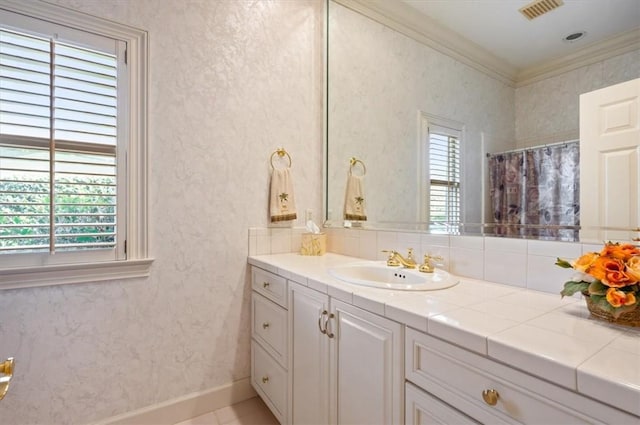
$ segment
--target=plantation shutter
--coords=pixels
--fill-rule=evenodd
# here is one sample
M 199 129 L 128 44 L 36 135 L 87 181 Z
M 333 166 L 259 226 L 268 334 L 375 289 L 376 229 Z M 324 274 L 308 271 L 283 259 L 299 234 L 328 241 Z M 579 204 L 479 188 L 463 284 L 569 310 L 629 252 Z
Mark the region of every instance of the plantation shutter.
M 434 125 L 429 125 L 429 220 L 437 228 L 460 223 L 460 131 Z
M 95 249 L 112 249 L 116 246 L 118 197 L 117 136 L 117 58 L 115 54 L 31 34 L 0 28 L 0 253 L 69 251 Z

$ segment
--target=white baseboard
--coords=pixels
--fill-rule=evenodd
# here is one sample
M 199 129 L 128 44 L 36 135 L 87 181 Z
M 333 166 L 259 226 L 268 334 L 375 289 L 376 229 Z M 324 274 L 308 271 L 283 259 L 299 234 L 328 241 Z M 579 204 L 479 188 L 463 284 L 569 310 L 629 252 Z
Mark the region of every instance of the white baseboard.
M 95 425 L 170 425 L 196 417 L 217 409 L 243 401 L 256 396 L 256 392 L 251 385 L 250 378 L 249 377 L 215 388 L 190 394 L 130 412 L 105 419 L 95 423 Z

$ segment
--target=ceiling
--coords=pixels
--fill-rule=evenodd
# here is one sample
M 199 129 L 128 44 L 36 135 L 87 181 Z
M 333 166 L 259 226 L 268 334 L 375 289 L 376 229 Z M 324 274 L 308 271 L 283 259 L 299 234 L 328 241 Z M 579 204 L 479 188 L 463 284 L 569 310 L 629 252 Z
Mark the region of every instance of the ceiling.
M 520 8 L 529 4 L 532 0 L 400 0 L 405 4 L 428 16 L 443 26 L 487 50 L 519 71 L 538 66 L 553 60 L 562 58 L 625 33 L 636 32 L 640 35 L 640 0 L 564 0 L 563 5 L 532 20 L 528 20 L 519 12 Z M 563 41 L 563 37 L 579 31 L 585 31 L 587 35 L 577 41 L 569 42 Z

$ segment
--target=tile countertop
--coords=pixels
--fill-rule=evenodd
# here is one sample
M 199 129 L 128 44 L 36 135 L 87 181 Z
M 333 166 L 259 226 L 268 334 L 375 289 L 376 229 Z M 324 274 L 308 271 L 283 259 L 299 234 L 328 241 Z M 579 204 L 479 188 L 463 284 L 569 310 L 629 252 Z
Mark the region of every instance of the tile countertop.
M 366 260 L 330 253 L 319 257 L 284 254 L 249 256 L 249 264 L 262 268 L 356 306 L 399 322 L 477 353 L 484 355 L 562 386 L 640 416 L 640 329 L 614 325 L 590 318 L 584 300 L 565 297 L 467 278 L 460 278 L 460 283 L 451 288 L 435 291 L 399 291 L 360 286 L 343 282 L 329 275 L 327 268 Z

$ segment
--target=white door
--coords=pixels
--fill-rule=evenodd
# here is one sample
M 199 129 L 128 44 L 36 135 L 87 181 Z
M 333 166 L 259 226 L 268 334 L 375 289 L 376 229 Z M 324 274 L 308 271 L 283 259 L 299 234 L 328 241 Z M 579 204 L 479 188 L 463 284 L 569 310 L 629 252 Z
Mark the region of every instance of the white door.
M 290 281 L 289 300 L 289 329 L 290 353 L 289 372 L 291 400 L 289 414 L 290 422 L 294 424 L 329 424 L 329 354 L 330 338 L 322 331 L 328 322 L 329 299 L 326 295 Z
M 404 385 L 403 330 L 400 324 L 336 300 L 331 299 L 332 312 L 335 316 L 331 330 L 334 334 L 331 363 L 331 423 L 344 424 L 404 424 Z
M 638 233 L 630 230 L 638 228 L 640 211 L 638 191 L 640 186 L 639 164 L 640 158 L 640 78 L 580 95 L 580 217 L 581 227 L 580 236 L 582 241 L 600 242 L 610 240 L 628 240 L 638 237 Z

